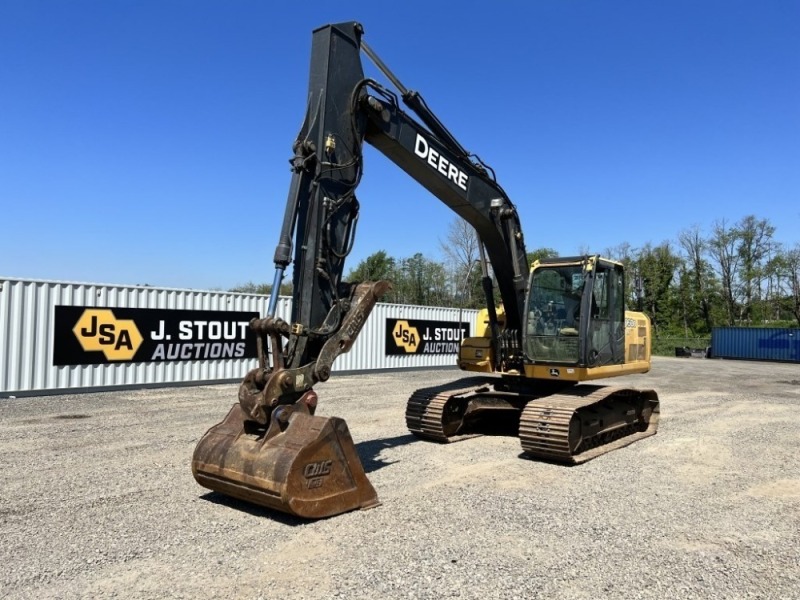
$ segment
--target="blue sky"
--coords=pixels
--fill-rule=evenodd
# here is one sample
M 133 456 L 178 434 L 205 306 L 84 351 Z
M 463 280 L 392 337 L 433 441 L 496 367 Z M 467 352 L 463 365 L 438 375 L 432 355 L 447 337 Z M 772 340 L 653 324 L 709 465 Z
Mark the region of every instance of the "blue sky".
M 529 249 L 548 245 L 565 254 L 675 239 L 681 230 L 696 224 L 707 230 L 716 219 L 735 221 L 750 213 L 772 221 L 779 242 L 797 244 L 800 221 L 800 3 L 793 1 L 618 1 L 278 3 L 250 1 L 71 1 L 3 0 L 0 13 L 0 275 L 65 280 L 225 289 L 247 281 L 272 281 L 272 259 L 288 191 L 290 147 L 304 116 L 311 29 L 329 22 L 356 20 L 364 24 L 367 40 L 407 87 L 418 90 L 464 146 L 488 162 L 519 209 Z M 367 147 L 364 178 L 358 192 L 362 208 L 357 241 L 348 267 L 381 248 L 399 258 L 422 252 L 435 259 L 453 214 L 380 154 Z

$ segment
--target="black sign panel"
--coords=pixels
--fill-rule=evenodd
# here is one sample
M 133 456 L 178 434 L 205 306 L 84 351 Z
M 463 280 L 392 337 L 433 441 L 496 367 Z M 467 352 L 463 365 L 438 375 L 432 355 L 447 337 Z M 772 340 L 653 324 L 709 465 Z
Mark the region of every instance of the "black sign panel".
M 426 354 L 458 354 L 462 338 L 470 337 L 470 324 L 465 322 L 460 323 L 453 321 L 435 321 L 412 319 L 397 319 L 387 318 L 386 323 L 385 348 L 387 355 Z
M 258 312 L 249 312 L 90 307 L 78 306 L 55 306 L 55 315 L 53 365 L 99 364 L 123 362 L 147 362 L 257 358 L 256 336 L 249 326 L 250 319 L 259 317 Z

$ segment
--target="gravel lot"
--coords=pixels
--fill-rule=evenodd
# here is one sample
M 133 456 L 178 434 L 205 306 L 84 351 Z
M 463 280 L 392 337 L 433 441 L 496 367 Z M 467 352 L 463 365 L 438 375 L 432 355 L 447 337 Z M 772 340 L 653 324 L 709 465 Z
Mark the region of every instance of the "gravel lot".
M 345 417 L 369 476 L 383 503 L 381 507 L 315 522 L 305 522 L 208 492 L 193 481 L 189 466 L 194 445 L 208 427 L 221 420 L 236 397 L 236 385 L 114 392 L 0 400 L 0 597 L 5 598 L 601 598 L 798 598 L 800 594 L 800 460 L 797 449 L 800 402 L 800 365 L 693 359 L 655 358 L 651 374 L 626 378 L 630 384 L 658 390 L 662 405 L 660 434 L 573 469 L 521 459 L 518 439 L 498 436 L 475 438 L 444 446 L 418 441 L 407 433 L 403 417 L 405 401 L 414 389 L 462 377 L 457 370 L 338 376 L 318 387 L 321 414 Z

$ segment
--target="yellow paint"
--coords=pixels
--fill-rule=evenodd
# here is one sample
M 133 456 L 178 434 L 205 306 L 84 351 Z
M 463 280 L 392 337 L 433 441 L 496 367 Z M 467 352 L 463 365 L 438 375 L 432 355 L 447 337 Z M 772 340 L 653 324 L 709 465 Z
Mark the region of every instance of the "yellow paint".
M 111 309 L 86 309 L 76 323 L 72 330 L 84 351 L 102 351 L 108 361 L 120 361 L 131 360 L 142 343 L 143 338 L 133 320 L 118 320 Z
M 420 335 L 416 327 L 411 327 L 407 320 L 398 320 L 393 329 L 393 339 L 396 345 L 404 349 L 406 353 L 414 353 L 419 345 L 420 341 Z

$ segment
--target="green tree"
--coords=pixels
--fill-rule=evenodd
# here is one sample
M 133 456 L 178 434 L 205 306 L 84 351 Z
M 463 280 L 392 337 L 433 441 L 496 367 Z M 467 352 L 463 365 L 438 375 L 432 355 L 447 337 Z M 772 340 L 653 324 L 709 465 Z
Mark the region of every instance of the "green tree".
M 533 251 L 527 252 L 527 257 L 529 265 L 532 265 L 535 261 L 540 260 L 547 258 L 552 258 L 558 256 L 558 252 L 554 249 L 549 247 L 542 247 L 534 249 Z
M 361 261 L 355 268 L 351 270 L 347 277 L 347 281 L 355 282 L 389 280 L 390 282 L 396 276 L 395 267 L 396 261 L 383 250 L 379 250 Z
M 770 251 L 764 267 L 764 273 L 766 286 L 763 307 L 764 319 L 769 321 L 790 320 L 794 317 L 791 312 L 789 298 L 790 291 L 789 252 L 781 244 L 776 243 Z
M 401 266 L 402 276 L 400 290 L 402 294 L 402 302 L 411 304 L 424 305 L 437 305 L 450 304 L 452 300 L 452 295 L 448 293 L 446 270 L 443 264 L 426 258 L 422 253 L 418 253 L 413 256 L 402 261 Z
M 708 241 L 709 253 L 715 262 L 714 267 L 720 280 L 727 324 L 731 326 L 734 325 L 737 310 L 737 284 L 741 265 L 739 253 L 737 251 L 739 244 L 739 231 L 730 225 L 723 219 L 713 224 L 712 233 Z
M 800 328 L 800 244 L 796 244 L 793 248 L 784 253 L 783 262 L 784 273 L 788 282 L 787 306 Z
M 671 325 L 677 325 L 674 311 L 675 301 L 672 285 L 681 262 L 680 258 L 673 251 L 669 242 L 664 241 L 659 246 L 653 247 L 648 243 L 638 253 L 635 263 L 635 267 L 641 279 L 642 285 L 642 291 L 641 302 L 644 310 L 649 314 L 656 332 L 668 330 Z
M 699 226 L 696 225 L 679 233 L 679 243 L 684 253 L 683 261 L 685 266 L 684 275 L 686 282 L 685 315 L 694 332 L 710 333 L 713 326 L 712 311 L 715 287 L 713 271 L 710 264 L 705 258 L 708 248 L 708 242 L 703 238 Z
M 764 316 L 762 297 L 762 283 L 768 275 L 766 267 L 769 257 L 777 245 L 773 238 L 775 231 L 775 227 L 771 225 L 767 219 L 759 219 L 752 215 L 748 215 L 739 222 L 735 229 L 737 236 L 736 252 L 741 265 L 739 285 L 742 300 L 739 315 L 740 321 L 753 322 L 764 321 Z

